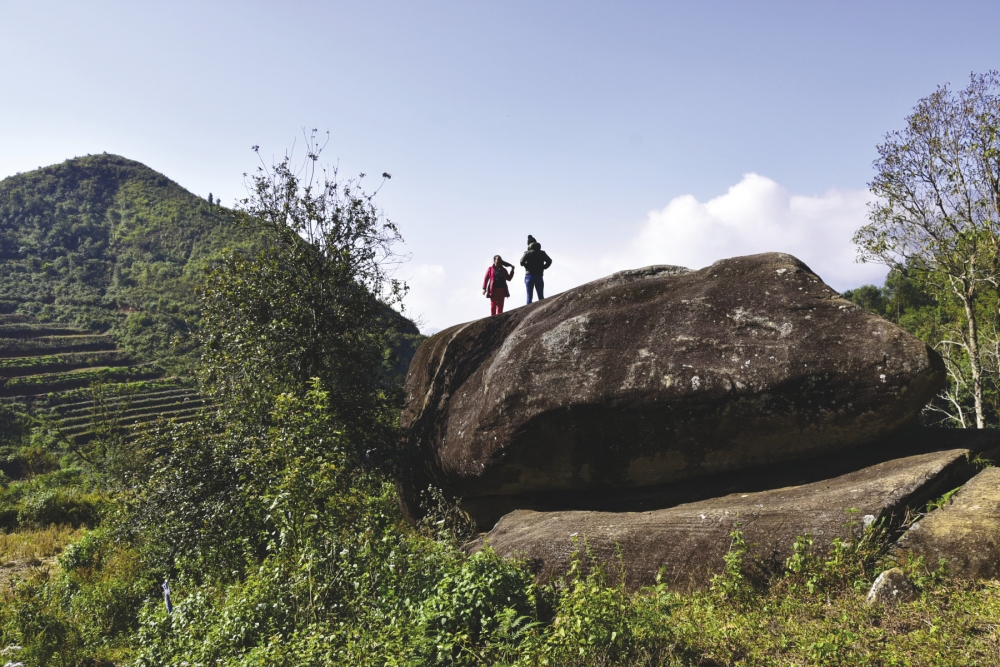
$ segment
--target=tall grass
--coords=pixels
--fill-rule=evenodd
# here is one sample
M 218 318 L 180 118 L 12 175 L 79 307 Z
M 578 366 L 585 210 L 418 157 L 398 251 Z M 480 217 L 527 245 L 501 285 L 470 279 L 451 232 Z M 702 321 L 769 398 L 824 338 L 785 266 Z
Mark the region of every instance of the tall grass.
M 58 555 L 71 542 L 80 538 L 84 533 L 84 528 L 76 528 L 68 525 L 52 525 L 48 527 L 39 529 L 17 529 L 10 533 L 0 533 L 0 565 L 16 561 L 21 562 L 43 559 Z

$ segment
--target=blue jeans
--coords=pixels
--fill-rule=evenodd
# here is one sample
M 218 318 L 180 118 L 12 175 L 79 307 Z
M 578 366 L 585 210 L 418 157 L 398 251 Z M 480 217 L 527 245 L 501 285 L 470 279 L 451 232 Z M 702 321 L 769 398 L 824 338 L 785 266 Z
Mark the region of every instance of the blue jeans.
M 525 277 L 525 283 L 527 294 L 527 304 L 532 304 L 532 288 L 537 292 L 538 301 L 544 299 L 544 281 L 542 275 L 537 275 L 527 274 Z

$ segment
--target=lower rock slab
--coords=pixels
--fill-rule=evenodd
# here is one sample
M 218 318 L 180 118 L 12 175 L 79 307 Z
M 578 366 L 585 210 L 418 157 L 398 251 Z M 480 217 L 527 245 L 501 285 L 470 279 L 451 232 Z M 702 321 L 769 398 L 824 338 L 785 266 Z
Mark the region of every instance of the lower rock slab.
M 488 534 L 466 546 L 469 552 L 481 549 L 486 541 L 500 556 L 526 558 L 541 583 L 568 573 L 574 552 L 586 549 L 613 574 L 618 572 L 619 563 L 624 566 L 626 585 L 631 589 L 654 584 L 662 569 L 662 581 L 675 588 L 688 589 L 705 586 L 724 566 L 723 558 L 730 548 L 732 529 L 739 527 L 748 546 L 746 555 L 781 563 L 790 554 L 796 537 L 811 533 L 817 547 L 824 550 L 834 538 L 848 539 L 851 529 L 859 533 L 862 524 L 880 520 L 898 524 L 907 510 L 966 481 L 971 475 L 967 449 L 955 449 L 894 459 L 820 482 L 759 492 L 734 494 L 654 511 L 634 512 L 563 511 L 545 512 L 518 510 L 505 515 Z
M 993 467 L 984 470 L 970 480 L 943 506 L 931 512 L 907 531 L 895 547 L 896 557 L 923 556 L 929 568 L 936 568 L 941 559 L 946 560 L 949 572 L 956 576 L 969 579 L 1000 579 L 1000 468 Z

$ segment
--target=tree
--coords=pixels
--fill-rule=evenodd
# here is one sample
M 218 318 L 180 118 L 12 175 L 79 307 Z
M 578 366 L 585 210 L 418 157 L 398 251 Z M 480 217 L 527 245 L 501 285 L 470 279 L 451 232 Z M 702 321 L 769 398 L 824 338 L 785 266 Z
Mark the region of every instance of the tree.
M 145 435 L 144 449 L 162 453 L 132 508 L 133 525 L 154 544 L 163 568 L 203 572 L 225 579 L 272 555 L 306 577 L 306 609 L 315 610 L 314 570 L 338 555 L 363 515 L 384 484 L 383 466 L 398 442 L 396 427 L 402 390 L 386 359 L 386 347 L 398 338 L 388 306 L 402 297 L 405 287 L 391 277 L 400 235 L 355 180 L 338 180 L 336 172 L 321 168 L 320 151 L 313 135 L 307 137 L 307 156 L 299 167 L 287 156 L 274 166 L 263 166 L 248 179 L 248 195 L 231 214 L 253 238 L 255 250 L 233 251 L 209 272 L 205 286 L 200 334 L 204 343 L 200 380 L 217 408 L 194 423 L 163 426 Z
M 337 171 L 324 169 L 320 162 L 321 149 L 314 134 L 307 136 L 307 155 L 301 167 L 295 168 L 289 155 L 272 167 L 262 165 L 248 181 L 248 196 L 237 205 L 234 216 L 255 237 L 258 251 L 232 253 L 209 274 L 203 297 L 202 331 L 205 343 L 202 379 L 224 408 L 241 409 L 249 420 L 265 427 L 275 397 L 283 393 L 301 395 L 317 377 L 324 392 L 328 392 L 330 409 L 347 431 L 350 441 L 371 449 L 381 433 L 391 440 L 392 409 L 399 400 L 399 391 L 385 369 L 385 355 L 392 333 L 386 323 L 387 306 L 401 300 L 406 287 L 390 276 L 399 257 L 393 247 L 402 240 L 397 227 L 382 214 L 356 180 L 338 180 Z
M 919 101 L 903 130 L 892 132 L 878 148 L 879 158 L 873 163 L 877 174 L 868 187 L 879 199 L 870 206 L 869 222 L 854 235 L 861 262 L 877 261 L 916 280 L 939 302 L 954 301 L 959 307 L 959 318 L 950 335 L 942 338 L 939 346 L 955 382 L 962 382 L 966 370 L 977 428 L 985 427 L 985 384 L 995 382 L 996 372 L 985 365 L 984 334 L 992 339 L 997 329 L 997 310 L 984 313 L 983 302 L 996 299 L 1000 250 L 1000 73 L 992 71 L 972 76 L 968 88 L 955 92 L 946 85 Z

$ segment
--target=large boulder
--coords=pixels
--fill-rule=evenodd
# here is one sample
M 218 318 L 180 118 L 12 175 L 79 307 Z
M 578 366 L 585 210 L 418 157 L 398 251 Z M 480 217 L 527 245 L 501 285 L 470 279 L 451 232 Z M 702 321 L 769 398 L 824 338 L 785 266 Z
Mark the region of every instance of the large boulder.
M 913 556 L 923 556 L 928 566 L 935 569 L 941 559 L 946 560 L 949 571 L 956 576 L 969 579 L 980 578 L 1000 578 L 1000 468 L 990 467 L 975 476 L 941 507 L 933 511 L 912 526 L 897 544 L 895 550 L 896 555 L 902 558 L 908 553 Z
M 772 253 L 724 260 L 698 271 L 663 265 L 621 272 L 523 308 L 444 330 L 423 343 L 411 364 L 406 383 L 407 402 L 402 417 L 406 447 L 413 458 L 399 481 L 404 508 L 412 518 L 420 514 L 420 492 L 432 484 L 463 498 L 463 506 L 484 529 L 513 507 L 563 507 L 573 493 L 612 498 L 620 493 L 829 453 L 874 441 L 909 424 L 946 380 L 939 355 L 898 327 L 846 301 L 794 256 Z
M 616 581 L 621 574 L 630 590 L 656 583 L 658 574 L 664 584 L 683 589 L 703 587 L 725 567 L 724 557 L 732 545 L 731 532 L 738 527 L 747 545 L 746 558 L 781 569 L 797 537 L 811 534 L 815 550 L 825 551 L 835 537 L 846 541 L 860 536 L 864 527 L 875 522 L 898 526 L 906 515 L 937 494 L 967 480 L 974 472 L 968 462 L 969 449 L 953 449 L 892 460 L 833 478 L 804 485 L 760 492 L 740 493 L 649 512 L 538 511 L 518 510 L 504 516 L 489 533 L 466 546 L 471 553 L 488 544 L 501 556 L 525 558 L 542 582 L 568 574 L 574 554 L 578 553 L 586 565 L 600 562 Z

